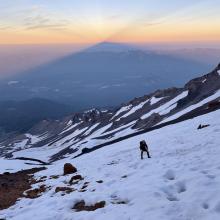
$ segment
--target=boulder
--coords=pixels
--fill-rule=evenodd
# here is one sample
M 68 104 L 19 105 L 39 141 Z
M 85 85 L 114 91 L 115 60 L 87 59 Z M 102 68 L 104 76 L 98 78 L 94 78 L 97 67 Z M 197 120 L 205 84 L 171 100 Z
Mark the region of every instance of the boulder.
M 64 175 L 75 173 L 77 172 L 77 170 L 71 163 L 67 163 L 65 164 L 64 165 Z

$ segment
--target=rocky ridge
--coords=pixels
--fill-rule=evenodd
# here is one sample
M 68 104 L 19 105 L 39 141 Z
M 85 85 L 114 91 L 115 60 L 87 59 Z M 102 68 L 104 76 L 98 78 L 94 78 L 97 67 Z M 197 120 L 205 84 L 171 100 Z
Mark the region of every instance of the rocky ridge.
M 182 88 L 171 88 L 163 90 L 158 90 L 148 95 L 136 98 L 127 103 L 122 104 L 121 106 L 113 110 L 105 110 L 93 109 L 83 112 L 73 114 L 60 120 L 45 120 L 37 124 L 25 134 L 16 134 L 0 143 L 0 155 L 12 158 L 17 156 L 17 152 L 27 149 L 39 148 L 50 149 L 51 153 L 48 155 L 47 160 L 56 160 L 61 158 L 67 154 L 71 153 L 79 154 L 83 148 L 90 148 L 103 143 L 123 137 L 124 134 L 130 134 L 147 129 L 166 122 L 171 121 L 191 112 L 196 116 L 196 110 L 211 108 L 209 103 L 215 103 L 213 110 L 219 107 L 220 93 L 220 63 L 214 70 L 207 74 L 191 80 Z M 87 144 L 89 141 L 89 147 Z

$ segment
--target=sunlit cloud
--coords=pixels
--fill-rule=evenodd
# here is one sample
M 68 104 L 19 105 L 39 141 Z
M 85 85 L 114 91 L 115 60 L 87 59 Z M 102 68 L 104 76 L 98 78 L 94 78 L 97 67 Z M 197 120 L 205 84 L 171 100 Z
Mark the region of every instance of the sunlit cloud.
M 28 17 L 24 19 L 24 23 L 23 26 L 24 26 L 26 30 L 40 29 L 55 30 L 63 30 L 68 28 L 68 26 L 69 22 L 65 20 L 59 21 L 54 21 L 48 17 L 40 16 L 42 15 L 38 15 L 33 17 Z

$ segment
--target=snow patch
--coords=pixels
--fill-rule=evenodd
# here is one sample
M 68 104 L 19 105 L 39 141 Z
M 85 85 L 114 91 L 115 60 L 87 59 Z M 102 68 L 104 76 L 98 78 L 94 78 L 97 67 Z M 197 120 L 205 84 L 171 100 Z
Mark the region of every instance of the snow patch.
M 34 165 L 30 165 L 26 164 L 26 161 L 17 160 L 11 159 L 7 160 L 7 159 L 0 158 L 0 165 L 1 163 L 0 170 L 0 174 L 6 172 L 11 172 L 13 173 L 19 171 L 23 169 L 30 169 L 38 166 Z M 1 213 L 0 216 L 1 218 Z
M 185 91 L 183 92 L 179 95 L 173 99 L 169 101 L 161 106 L 157 108 L 152 110 L 146 114 L 141 117 L 141 119 L 146 119 L 152 115 L 154 113 L 160 113 L 158 114 L 163 115 L 167 114 L 173 109 L 177 106 L 177 102 L 182 99 L 188 95 L 188 91 Z
M 72 125 L 72 120 L 71 120 L 67 123 L 67 127 L 68 126 Z
M 72 124 L 72 121 L 69 121 L 69 123 L 67 125 L 66 129 L 65 129 L 61 132 L 62 135 L 64 133 L 75 128 L 76 127 L 79 125 L 83 123 L 82 121 L 71 126 L 70 126 Z M 70 123 L 71 122 L 71 123 Z
M 151 105 L 155 104 L 161 100 L 165 98 L 163 97 L 159 98 L 153 97 L 150 99 L 150 103 Z
M 92 109 L 87 110 L 83 113 L 90 113 L 94 112 L 98 114 L 100 113 L 96 108 L 92 108 Z
M 123 112 L 130 110 L 132 107 L 132 105 L 127 105 L 129 106 L 125 106 L 121 107 L 111 119 L 112 120 L 113 119 Z
M 98 123 L 94 125 L 89 128 L 84 134 L 85 136 L 90 134 L 91 131 L 97 127 L 100 123 Z
M 125 118 L 130 115 L 134 113 L 140 109 L 148 102 L 149 102 L 149 99 L 145 100 L 147 101 L 142 102 L 136 106 L 132 107 L 131 110 L 124 115 L 122 116 L 118 119 L 116 121 L 120 120 L 121 118 Z

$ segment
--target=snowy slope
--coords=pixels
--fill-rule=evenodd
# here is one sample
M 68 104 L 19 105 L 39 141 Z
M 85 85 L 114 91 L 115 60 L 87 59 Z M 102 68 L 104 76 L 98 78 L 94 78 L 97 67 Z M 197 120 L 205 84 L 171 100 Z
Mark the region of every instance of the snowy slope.
M 220 141 L 220 110 L 196 118 L 162 128 L 151 132 L 128 139 L 74 159 L 69 154 L 68 158 L 57 161 L 50 165 L 47 170 L 35 174 L 36 178 L 46 176 L 45 184 L 51 187 L 41 197 L 34 199 L 22 199 L 9 209 L 0 211 L 0 218 L 4 218 L 12 220 L 22 220 L 26 219 L 41 220 L 104 220 L 141 220 L 145 219 L 154 220 L 162 219 L 171 220 L 220 220 L 220 166 L 219 161 L 220 153 L 220 149 L 219 145 Z M 63 176 L 62 172 L 64 162 L 70 162 L 78 168 L 78 173 L 85 177 L 78 184 L 71 186 L 77 190 L 69 194 L 55 193 L 56 186 L 69 186 L 68 182 L 72 175 Z M 86 212 L 88 211 L 77 212 L 72 209 L 75 203 L 83 199 L 88 205 L 101 201 L 106 201 L 105 207 L 94 211 Z M 146 139 L 149 145 L 152 158 L 148 159 L 140 160 L 140 153 L 138 148 L 138 144 L 141 139 Z M 210 124 L 210 126 L 201 130 L 197 130 L 198 124 Z M 79 192 L 85 182 L 89 182 L 85 192 Z M 50 175 L 59 175 L 59 179 L 50 179 Z M 103 183 L 97 183 L 97 181 L 102 179 Z M 38 183 L 34 187 L 43 183 Z
M 160 219 L 173 220 L 220 220 L 220 167 L 219 162 L 220 150 L 219 146 L 220 140 L 220 65 L 214 70 L 208 74 L 190 81 L 182 88 L 172 88 L 164 90 L 159 90 L 151 94 L 136 98 L 113 110 L 102 110 L 92 109 L 81 113 L 77 113 L 60 120 L 52 121 L 45 120 L 33 127 L 28 133 L 15 135 L 8 139 L 0 142 L 0 173 L 9 172 L 16 172 L 20 170 L 42 166 L 35 161 L 27 161 L 15 160 L 16 157 L 24 157 L 52 162 L 46 170 L 36 173 L 35 178 L 41 181 L 32 185 L 33 189 L 38 188 L 43 184 L 47 188 L 38 198 L 30 199 L 22 197 L 10 208 L 0 211 L 0 219 L 22 220 L 26 219 L 55 220 L 119 220 L 141 220 L 145 219 L 156 220 Z M 71 162 L 78 169 L 78 173 L 85 178 L 72 186 L 69 182 L 73 175 L 63 176 L 63 164 Z M 86 211 L 78 212 L 73 209 L 74 205 L 83 199 L 88 207 L 104 200 L 105 207 L 90 212 Z M 150 148 L 151 159 L 140 160 L 139 143 L 142 138 L 146 140 Z M 71 192 L 55 192 L 58 187 L 71 187 Z M 95 151 L 73 158 L 81 153 L 83 148 L 95 149 Z M 196 130 L 200 124 L 209 126 L 201 130 Z M 105 144 L 100 149 L 95 148 L 101 144 Z M 183 118 L 173 124 L 173 120 Z M 149 132 L 152 127 L 157 129 Z
M 199 112 L 201 108 L 205 111 L 206 109 L 215 110 L 217 107 L 210 107 L 212 102 L 220 102 L 220 64 L 210 73 L 190 81 L 182 88 L 173 88 L 162 90 L 158 90 L 153 93 L 134 99 L 113 110 L 102 110 L 92 109 L 81 113 L 77 113 L 60 120 L 52 121 L 43 121 L 35 126 L 26 134 L 20 134 L 0 143 L 0 157 L 16 157 L 20 156 L 33 157 L 37 159 L 43 159 L 46 161 L 55 160 L 65 157 L 69 154 L 73 154 L 77 155 L 81 152 L 83 148 L 92 148 L 98 145 L 121 138 L 126 135 L 133 134 L 140 131 L 151 128 L 157 125 L 172 121 L 192 112 L 196 116 L 195 111 Z M 43 152 L 42 153 L 39 158 L 39 152 Z M 217 108 L 220 108 L 220 104 L 218 104 Z

